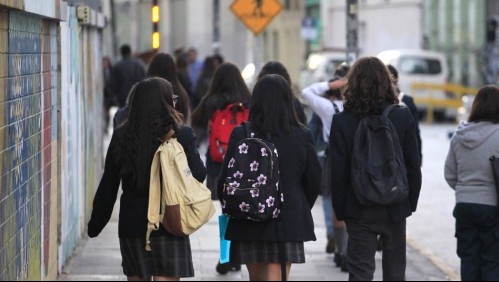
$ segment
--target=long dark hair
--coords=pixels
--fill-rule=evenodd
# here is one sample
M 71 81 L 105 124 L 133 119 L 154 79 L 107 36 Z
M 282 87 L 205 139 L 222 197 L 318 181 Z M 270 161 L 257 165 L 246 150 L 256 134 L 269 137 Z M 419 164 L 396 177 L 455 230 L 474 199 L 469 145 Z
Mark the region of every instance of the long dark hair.
M 307 118 L 304 112 L 303 107 L 300 102 L 295 95 L 295 90 L 296 90 L 293 86 L 291 78 L 285 66 L 281 63 L 277 61 L 269 61 L 264 65 L 262 69 L 258 75 L 258 80 L 266 75 L 271 74 L 276 74 L 282 76 L 289 84 L 291 88 L 293 95 L 293 101 L 294 109 L 301 123 L 306 124 L 307 122 Z
M 150 168 L 154 154 L 161 143 L 161 139 L 171 130 L 177 131 L 182 121 L 178 113 L 173 107 L 172 93 L 173 94 L 171 83 L 161 78 L 154 77 L 146 79 L 136 84 L 131 93 L 129 117 L 120 129 L 121 134 L 122 162 L 122 176 L 131 174 L 136 187 L 139 193 L 147 193 L 149 185 L 150 173 Z
M 178 78 L 177 69 L 175 62 L 173 58 L 170 54 L 163 53 L 159 53 L 153 57 L 148 70 L 148 77 L 159 77 L 165 79 L 171 83 L 173 89 L 173 93 L 178 96 L 178 101 L 175 107 L 183 116 L 184 122 L 188 121 L 189 115 L 189 107 L 190 103 L 188 94 L 180 82 Z
M 207 110 L 207 100 L 215 96 L 217 96 L 223 99 L 228 103 L 234 103 L 239 102 L 249 106 L 251 94 L 242 77 L 239 68 L 233 64 L 228 62 L 225 62 L 218 67 L 214 75 L 207 92 L 192 115 L 192 123 L 193 127 L 202 128 L 206 128 L 208 121 L 205 119 Z
M 468 121 L 471 122 L 481 122 L 486 121 L 491 122 L 496 124 L 499 123 L 499 87 L 495 85 L 486 85 L 481 87 L 473 102 L 472 109 Z
M 258 80 L 259 79 L 269 74 L 276 74 L 280 75 L 287 80 L 290 85 L 292 85 L 291 77 L 290 76 L 287 70 L 283 64 L 277 61 L 268 61 L 263 67 L 258 76 Z
M 392 78 L 386 66 L 377 57 L 363 57 L 356 61 L 353 65 L 348 75 L 348 81 L 343 93 L 345 100 L 344 108 L 355 113 L 361 117 L 371 116 L 381 114 L 383 107 L 387 104 L 395 104 L 399 102 Z
M 193 106 L 197 107 L 197 106 L 205 95 L 207 94 L 208 89 L 217 67 L 214 57 L 209 56 L 205 58 L 201 72 L 197 80 L 195 89 L 193 95 Z
M 255 131 L 260 135 L 265 135 L 269 134 L 275 136 L 281 136 L 291 132 L 291 126 L 305 127 L 299 121 L 293 103 L 293 95 L 289 83 L 280 75 L 274 74 L 270 74 L 264 76 L 258 80 L 253 90 L 249 119 Z

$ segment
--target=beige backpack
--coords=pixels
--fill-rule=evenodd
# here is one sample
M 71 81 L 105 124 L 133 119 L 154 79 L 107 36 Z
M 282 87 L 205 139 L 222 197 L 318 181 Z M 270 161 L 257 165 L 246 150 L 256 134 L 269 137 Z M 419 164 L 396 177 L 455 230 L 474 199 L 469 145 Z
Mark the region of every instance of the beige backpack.
M 150 251 L 150 235 L 152 231 L 158 230 L 161 223 L 166 230 L 171 234 L 178 236 L 188 236 L 197 230 L 204 224 L 209 221 L 216 211 L 211 198 L 211 191 L 205 186 L 194 178 L 188 165 L 187 158 L 183 148 L 176 138 L 170 138 L 158 148 L 153 159 L 151 169 L 149 200 L 147 233 L 146 238 L 146 251 Z

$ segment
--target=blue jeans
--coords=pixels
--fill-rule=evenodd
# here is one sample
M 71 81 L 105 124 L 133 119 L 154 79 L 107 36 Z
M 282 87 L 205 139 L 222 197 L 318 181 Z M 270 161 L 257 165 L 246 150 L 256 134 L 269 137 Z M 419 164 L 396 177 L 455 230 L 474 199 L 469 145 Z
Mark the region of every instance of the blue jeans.
M 332 237 L 333 235 L 333 213 L 334 213 L 332 205 L 332 201 L 331 196 L 322 196 L 323 208 L 325 220 L 327 238 Z
M 497 207 L 487 205 L 463 203 L 458 203 L 455 207 L 453 214 L 456 219 L 456 231 L 455 235 L 457 239 L 457 253 L 461 260 L 461 277 L 462 281 L 496 281 L 499 277 L 499 215 Z

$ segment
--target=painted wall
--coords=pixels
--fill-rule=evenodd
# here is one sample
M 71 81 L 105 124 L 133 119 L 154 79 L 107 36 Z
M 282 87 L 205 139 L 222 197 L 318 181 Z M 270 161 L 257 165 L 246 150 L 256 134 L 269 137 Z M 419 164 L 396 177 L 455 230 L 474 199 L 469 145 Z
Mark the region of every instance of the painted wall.
M 102 101 L 101 50 L 101 33 L 98 29 L 80 26 L 76 18 L 76 7 L 68 7 L 68 20 L 60 24 L 61 36 L 61 110 L 60 145 L 59 149 L 61 157 L 61 183 L 59 191 L 61 204 L 61 211 L 59 220 L 61 235 L 59 253 L 59 267 L 61 268 L 70 256 L 81 238 L 81 234 L 86 230 L 94 194 L 103 171 L 103 151 L 102 144 L 103 132 Z
M 103 171 L 103 111 L 101 67 L 102 33 L 98 27 L 80 25 L 76 17 L 76 7 L 67 5 L 59 0 L 44 1 L 52 9 L 40 8 L 40 15 L 12 9 L 24 9 L 34 12 L 41 3 L 36 0 L 12 1 L 0 0 L 0 253 L 0 280 L 54 280 L 80 240 L 89 218 L 93 196 Z
M 2 116 L 0 120 L 0 152 L 2 162 L 0 168 L 0 280 L 39 280 L 49 277 L 55 278 L 56 272 L 57 227 L 54 223 L 57 215 L 57 203 L 54 193 L 57 183 L 57 155 L 54 149 L 57 145 L 57 126 L 56 111 L 58 87 L 57 80 L 57 31 L 55 22 L 25 13 L 3 10 L 0 16 L 1 41 L 0 54 L 5 66 L 0 73 L 0 78 L 3 82 L 5 91 L 1 91 L 0 104 Z

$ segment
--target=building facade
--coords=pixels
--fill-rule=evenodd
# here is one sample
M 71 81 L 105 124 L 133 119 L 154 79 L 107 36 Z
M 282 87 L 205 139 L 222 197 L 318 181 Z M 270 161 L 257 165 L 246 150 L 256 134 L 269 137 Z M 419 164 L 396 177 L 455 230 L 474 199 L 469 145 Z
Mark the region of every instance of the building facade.
M 283 6 L 283 11 L 275 17 L 265 30 L 258 36 L 254 36 L 229 9 L 234 0 L 157 0 L 160 7 L 160 16 L 159 29 L 161 36 L 161 42 L 159 51 L 170 53 L 179 48 L 197 48 L 200 60 L 215 53 L 223 55 L 225 59 L 237 65 L 241 70 L 247 65 L 252 63 L 256 65 L 256 73 L 261 65 L 270 60 L 279 60 L 287 67 L 293 80 L 297 81 L 300 68 L 302 67 L 306 43 L 300 37 L 300 23 L 305 14 L 305 0 L 291 0 L 279 1 Z M 128 43 L 137 54 L 151 51 L 152 24 L 150 19 L 152 0 L 115 0 L 115 6 L 117 17 L 117 45 Z

